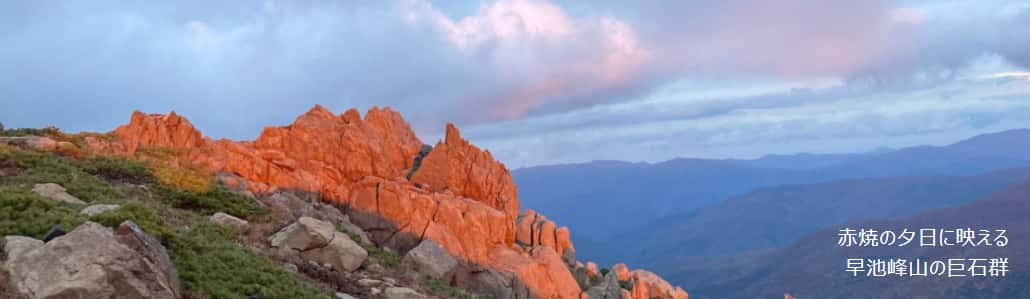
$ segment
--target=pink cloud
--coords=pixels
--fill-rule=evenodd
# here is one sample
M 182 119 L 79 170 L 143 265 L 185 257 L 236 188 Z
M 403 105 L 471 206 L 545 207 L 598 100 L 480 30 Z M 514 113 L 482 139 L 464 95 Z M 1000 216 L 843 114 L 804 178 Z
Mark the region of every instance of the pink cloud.
M 652 54 L 639 43 L 635 30 L 629 25 L 615 18 L 605 17 L 572 18 L 560 6 L 544 1 L 522 0 L 502 0 L 481 6 L 474 14 L 458 19 L 452 19 L 425 2 L 413 1 L 406 6 L 406 19 L 413 25 L 430 25 L 443 35 L 461 55 L 472 57 L 489 57 L 483 67 L 491 67 L 496 75 L 512 82 L 508 87 L 490 96 L 499 98 L 500 104 L 493 107 L 491 115 L 496 118 L 510 119 L 519 117 L 549 100 L 574 98 L 622 86 L 637 78 L 637 75 L 652 58 Z

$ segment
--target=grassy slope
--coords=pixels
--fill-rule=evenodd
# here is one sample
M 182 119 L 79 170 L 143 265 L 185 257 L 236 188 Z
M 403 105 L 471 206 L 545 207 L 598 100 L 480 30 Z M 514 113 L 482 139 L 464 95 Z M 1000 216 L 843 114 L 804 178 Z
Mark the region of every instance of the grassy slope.
M 22 235 L 40 238 L 52 225 L 59 224 L 69 230 L 88 220 L 113 227 L 125 220 L 132 220 L 164 242 L 183 282 L 183 287 L 188 297 L 199 298 L 330 298 L 330 294 L 312 287 L 299 277 L 286 271 L 270 260 L 239 245 L 236 233 L 209 224 L 205 215 L 219 211 L 237 215 L 260 215 L 263 209 L 252 200 L 217 187 L 206 191 L 187 191 L 166 185 L 155 179 L 149 167 L 141 162 L 119 158 L 101 157 L 74 159 L 47 153 L 30 151 L 4 146 L 0 150 L 0 165 L 4 171 L 0 178 L 0 235 Z M 91 204 L 100 203 L 122 204 L 121 209 L 87 218 L 79 214 L 80 207 L 56 203 L 40 197 L 30 191 L 35 183 L 58 183 L 65 187 L 69 193 Z

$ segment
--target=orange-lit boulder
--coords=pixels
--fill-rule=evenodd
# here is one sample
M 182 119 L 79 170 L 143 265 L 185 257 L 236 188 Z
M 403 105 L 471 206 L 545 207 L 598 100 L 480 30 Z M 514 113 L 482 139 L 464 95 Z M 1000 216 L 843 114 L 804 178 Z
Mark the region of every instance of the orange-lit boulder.
M 529 247 L 536 246 L 543 246 L 551 248 L 557 253 L 562 256 L 566 256 L 574 251 L 573 245 L 570 239 L 570 234 L 567 227 L 556 228 L 556 224 L 545 216 L 534 211 L 527 209 L 519 214 L 516 225 L 517 230 L 516 235 L 516 240 L 520 245 Z M 574 259 L 565 261 L 570 265 L 575 263 Z
M 578 284 L 559 257 L 551 248 L 543 247 L 534 247 L 527 256 L 512 249 L 497 246 L 491 253 L 491 265 L 502 271 L 514 273 L 529 290 L 539 298 L 558 299 L 568 299 L 579 298 L 581 291 Z
M 630 277 L 630 273 L 626 264 L 622 263 L 618 263 L 614 265 L 613 265 L 611 269 L 611 272 L 615 273 L 619 281 L 628 281 Z
M 666 281 L 657 275 L 651 272 L 643 270 L 633 270 L 630 274 L 633 285 L 631 293 L 633 298 L 649 298 L 672 299 L 688 299 L 688 294 L 682 289 L 678 287 L 674 287 Z

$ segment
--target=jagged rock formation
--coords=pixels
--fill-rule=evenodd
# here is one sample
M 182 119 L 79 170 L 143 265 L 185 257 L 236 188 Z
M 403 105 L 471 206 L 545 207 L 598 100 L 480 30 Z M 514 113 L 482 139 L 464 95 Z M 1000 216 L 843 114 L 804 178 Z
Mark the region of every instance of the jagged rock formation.
M 570 237 L 569 229 L 566 227 L 557 228 L 556 224 L 544 216 L 530 209 L 527 209 L 519 214 L 517 221 L 517 231 L 516 240 L 520 245 L 529 247 L 536 246 L 542 246 L 550 248 L 563 257 L 567 264 L 571 265 L 575 265 L 575 252 Z
M 363 119 L 355 109 L 336 116 L 321 106 L 316 106 L 285 127 L 267 127 L 255 141 L 213 140 L 205 137 L 184 118 L 173 113 L 166 115 L 133 113 L 130 123 L 115 129 L 115 140 L 86 137 L 89 150 L 135 156 L 155 151 L 164 154 L 167 162 L 196 164 L 216 173 L 238 189 L 257 194 L 294 190 L 318 194 L 321 200 L 343 206 L 348 219 L 365 231 L 373 243 L 405 254 L 428 239 L 461 262 L 456 268 L 443 271 L 444 279 L 465 288 L 491 293 L 500 298 L 580 298 L 594 284 L 588 281 L 581 285 L 573 276 L 577 263 L 568 230 L 532 211 L 521 213 L 516 187 L 508 170 L 489 153 L 469 143 L 452 123 L 447 125 L 445 138 L 430 149 L 426 149 L 400 114 L 389 109 L 371 108 Z M 685 298 L 660 278 L 640 274 L 634 282 L 634 298 Z

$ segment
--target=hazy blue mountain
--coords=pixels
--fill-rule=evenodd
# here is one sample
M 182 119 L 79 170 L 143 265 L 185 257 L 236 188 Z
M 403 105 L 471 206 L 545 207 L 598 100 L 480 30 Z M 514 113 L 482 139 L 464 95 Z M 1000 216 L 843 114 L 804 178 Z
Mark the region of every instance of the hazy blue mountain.
M 604 244 L 613 237 L 636 230 L 656 219 L 683 213 L 764 187 L 818 183 L 845 179 L 908 176 L 976 175 L 1011 167 L 1030 166 L 1030 130 L 1022 129 L 983 135 L 945 146 L 924 146 L 859 154 L 825 155 L 808 154 L 769 156 L 753 160 L 676 159 L 659 163 L 633 163 L 614 161 L 596 161 L 587 163 L 531 167 L 513 171 L 523 205 L 541 212 L 572 229 L 577 241 L 589 246 L 577 246 L 581 255 L 590 258 L 603 258 L 590 252 L 600 252 L 589 244 Z
M 1030 237 L 1030 182 L 1023 182 L 1004 191 L 960 206 L 925 211 L 916 215 L 892 220 L 867 221 L 833 226 L 805 236 L 785 247 L 724 258 L 708 259 L 701 263 L 681 266 L 683 270 L 669 273 L 673 281 L 689 286 L 691 298 L 778 298 L 787 292 L 801 298 L 1030 298 L 1030 242 L 1026 242 Z M 846 259 L 868 257 L 940 259 L 957 258 L 1008 258 L 1010 272 L 1003 278 L 920 278 L 879 278 L 855 277 L 843 271 Z M 952 247 L 946 248 L 909 246 L 903 247 L 849 248 L 836 246 L 837 235 L 842 227 L 900 230 L 906 228 L 942 228 L 1005 229 L 1010 243 L 1005 247 Z
M 694 265 L 711 257 L 735 255 L 750 251 L 770 249 L 787 245 L 808 234 L 830 226 L 859 220 L 886 219 L 912 215 L 925 210 L 960 205 L 986 196 L 1030 179 L 1030 167 L 998 171 L 980 176 L 959 177 L 955 176 L 866 178 L 805 185 L 771 187 L 762 189 L 687 213 L 671 216 L 614 239 L 628 245 L 608 247 L 603 261 L 624 260 L 652 269 L 659 273 L 671 273 L 683 270 L 681 265 L 689 264 Z

